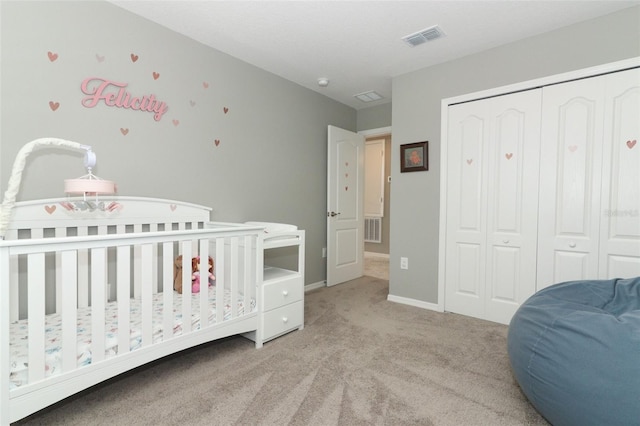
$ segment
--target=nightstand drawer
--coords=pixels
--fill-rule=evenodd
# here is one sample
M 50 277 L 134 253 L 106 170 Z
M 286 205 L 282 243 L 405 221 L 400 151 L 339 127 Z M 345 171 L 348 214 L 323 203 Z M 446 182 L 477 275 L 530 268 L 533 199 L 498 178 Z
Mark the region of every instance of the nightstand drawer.
M 299 301 L 268 312 L 264 313 L 264 338 L 265 340 L 289 331 L 299 328 L 303 323 L 303 301 Z
M 302 294 L 304 285 L 302 281 L 302 275 L 296 274 L 289 277 L 273 282 L 264 282 L 264 293 L 263 310 L 264 312 L 298 301 L 302 300 Z

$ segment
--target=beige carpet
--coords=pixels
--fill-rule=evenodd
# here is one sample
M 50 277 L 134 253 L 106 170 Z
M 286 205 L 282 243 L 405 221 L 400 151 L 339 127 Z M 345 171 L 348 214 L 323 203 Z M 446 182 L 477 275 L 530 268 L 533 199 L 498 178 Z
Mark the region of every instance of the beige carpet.
M 366 276 L 378 278 L 389 281 L 389 258 L 380 256 L 375 254 L 365 253 L 364 256 L 364 275 Z
M 257 351 L 251 342 L 241 337 L 233 337 L 196 348 L 154 363 L 95 387 L 33 416 L 20 424 L 65 425 L 457 425 L 548 425 L 523 397 L 511 373 L 505 348 L 507 327 L 453 314 L 443 314 L 387 301 L 388 281 L 366 277 L 348 283 L 306 293 L 306 328 L 276 339 Z

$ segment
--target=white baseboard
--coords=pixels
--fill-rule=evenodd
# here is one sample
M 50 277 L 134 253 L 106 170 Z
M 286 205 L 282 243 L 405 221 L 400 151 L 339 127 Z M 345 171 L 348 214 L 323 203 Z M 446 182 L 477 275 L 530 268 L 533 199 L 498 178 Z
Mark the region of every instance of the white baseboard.
M 444 313 L 444 309 L 438 304 L 431 303 L 413 299 L 397 296 L 392 295 L 388 295 L 387 300 L 393 302 L 399 303 L 412 306 Z
M 379 253 L 373 252 L 369 252 L 365 251 L 364 254 L 365 257 L 373 257 L 384 258 L 389 259 L 389 254 Z
M 304 291 L 306 292 L 320 288 L 326 287 L 326 281 L 320 281 L 315 283 L 309 284 L 304 286 Z

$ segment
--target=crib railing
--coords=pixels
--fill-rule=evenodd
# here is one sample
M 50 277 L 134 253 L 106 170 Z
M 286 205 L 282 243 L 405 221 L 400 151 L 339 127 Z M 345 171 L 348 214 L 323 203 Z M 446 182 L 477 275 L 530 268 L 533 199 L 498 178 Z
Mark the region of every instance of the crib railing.
M 117 345 L 114 349 L 118 357 L 130 352 L 131 318 L 131 297 L 139 301 L 141 312 L 141 349 L 154 345 L 154 332 L 162 326 L 162 342 L 177 338 L 173 308 L 177 294 L 173 290 L 175 258 L 180 254 L 186 259 L 198 256 L 206 262 L 211 255 L 215 263 L 215 286 L 202 285 L 199 295 L 191 295 L 191 285 L 184 285 L 181 300 L 182 325 L 179 335 L 193 333 L 191 318 L 199 317 L 198 331 L 203 331 L 213 324 L 232 322 L 242 315 L 256 315 L 251 310 L 255 303 L 262 261 L 258 236 L 263 228 L 220 224 L 201 229 L 158 230 L 154 227 L 143 232 L 140 227 L 129 233 L 108 233 L 107 229 L 98 229 L 95 235 L 36 238 L 0 241 L 0 269 L 2 325 L 0 332 L 3 359 L 9 353 L 7 323 L 26 319 L 28 330 L 28 384 L 35 383 L 46 377 L 46 359 L 45 316 L 54 312 L 60 315 L 62 333 L 61 368 L 63 373 L 79 368 L 76 349 L 78 312 L 83 308 L 91 310 L 91 364 L 96 364 L 108 357 L 105 336 L 110 330 L 106 330 L 105 305 L 110 302 L 117 304 Z M 154 319 L 154 295 L 161 293 L 162 307 L 160 324 Z M 192 276 L 191 262 L 183 262 L 182 281 L 190 284 Z M 209 302 L 214 291 L 216 303 L 215 317 L 209 318 Z M 0 376 L 5 384 L 7 373 L 3 367 Z M 243 312 L 239 310 L 237 299 L 242 300 Z M 200 269 L 206 271 L 209 265 L 205 263 Z M 226 307 L 225 296 L 232 302 Z M 200 311 L 194 311 L 197 302 Z

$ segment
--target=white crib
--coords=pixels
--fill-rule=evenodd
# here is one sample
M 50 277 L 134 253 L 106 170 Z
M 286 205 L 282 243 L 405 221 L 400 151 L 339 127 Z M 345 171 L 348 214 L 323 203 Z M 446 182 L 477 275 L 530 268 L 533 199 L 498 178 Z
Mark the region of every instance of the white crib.
M 8 424 L 102 381 L 159 358 L 205 342 L 237 334 L 252 333 L 259 349 L 263 340 L 259 322 L 263 259 L 262 226 L 209 222 L 210 208 L 168 200 L 130 197 L 101 200 L 112 205 L 111 211 L 70 211 L 63 205 L 67 198 L 16 203 L 5 239 L 0 242 L 0 425 Z M 200 256 L 204 272 L 209 255 L 214 259 L 215 285 L 202 285 L 199 293 L 192 294 L 190 285 L 184 285 L 182 294 L 173 291 L 174 261 L 179 254 L 185 259 Z M 184 262 L 182 277 L 183 283 L 191 283 L 192 274 L 190 262 Z

